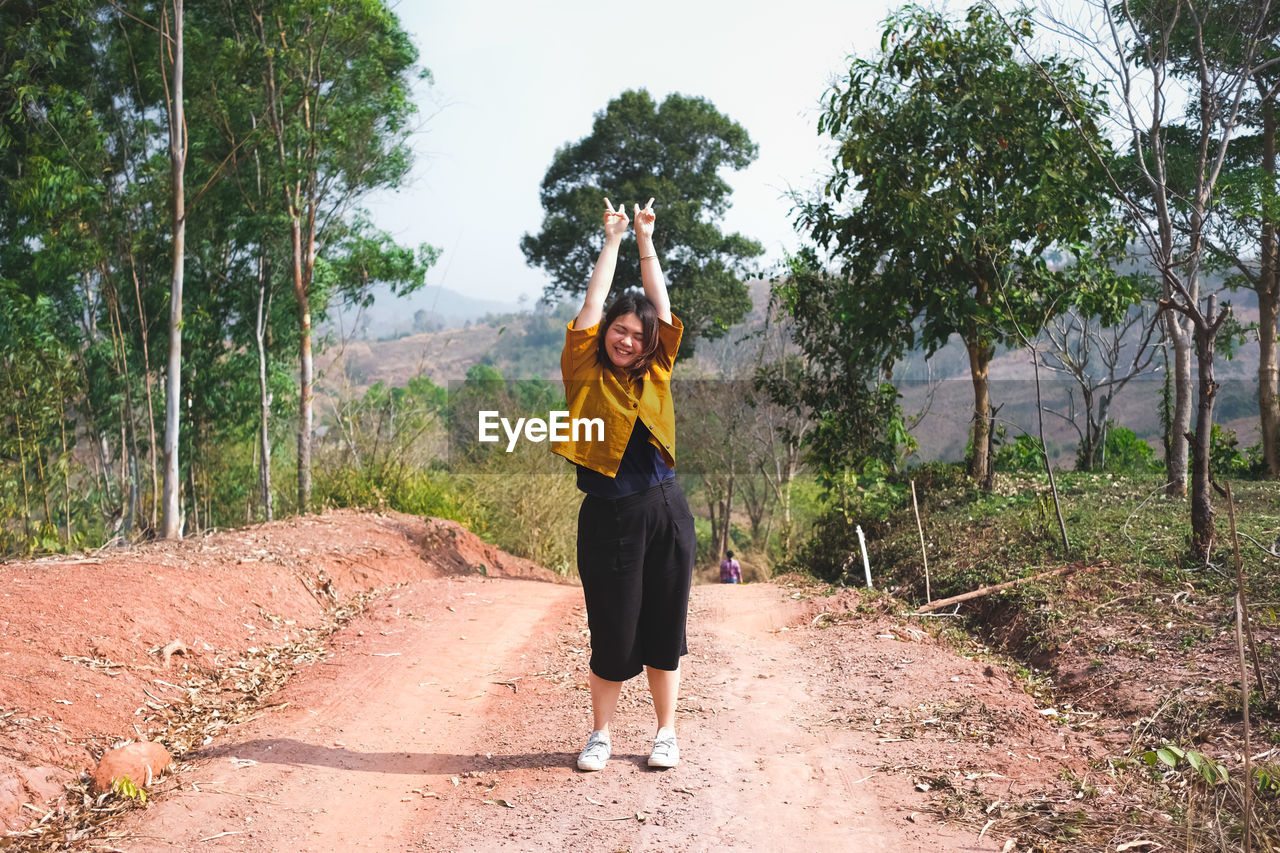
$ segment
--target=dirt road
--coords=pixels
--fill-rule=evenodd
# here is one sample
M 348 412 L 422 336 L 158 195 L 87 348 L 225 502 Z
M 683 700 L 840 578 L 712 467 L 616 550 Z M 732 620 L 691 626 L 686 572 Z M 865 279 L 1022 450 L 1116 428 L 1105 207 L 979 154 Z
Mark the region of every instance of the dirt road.
M 603 773 L 581 774 L 572 765 L 589 726 L 585 626 L 580 589 L 547 583 L 463 576 L 421 581 L 391 593 L 333 637 L 332 656 L 299 672 L 254 721 L 233 728 L 179 770 L 172 789 L 130 818 L 125 849 L 133 851 L 530 850 L 1000 850 L 1002 842 L 962 827 L 941 825 L 923 810 L 927 796 L 903 764 L 946 752 L 957 778 L 969 767 L 982 767 L 986 780 L 1012 784 L 1009 766 L 995 772 L 990 745 L 953 738 L 915 745 L 885 735 L 881 719 L 924 702 L 952 701 L 962 672 L 969 695 L 1008 695 L 1010 687 L 942 647 L 889 633 L 874 620 L 820 630 L 826 605 L 772 585 L 695 586 L 679 719 L 683 764 L 668 772 L 645 767 L 654 724 L 641 678 L 625 688 L 614 733 L 615 755 Z

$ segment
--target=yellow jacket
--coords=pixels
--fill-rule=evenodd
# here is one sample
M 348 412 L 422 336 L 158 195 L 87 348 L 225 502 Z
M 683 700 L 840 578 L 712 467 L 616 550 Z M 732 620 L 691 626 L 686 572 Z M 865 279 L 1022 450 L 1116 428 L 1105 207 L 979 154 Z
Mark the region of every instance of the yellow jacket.
M 659 320 L 659 346 L 655 357 L 642 383 L 597 362 L 599 324 L 576 330 L 570 320 L 560 360 L 570 419 L 601 419 L 604 425 L 602 441 L 572 440 L 552 443 L 552 451 L 575 463 L 613 478 L 616 474 L 637 418 L 650 430 L 652 443 L 670 468 L 675 466 L 675 420 L 671 393 L 670 376 L 683 331 L 682 323 L 673 314 L 671 324 Z

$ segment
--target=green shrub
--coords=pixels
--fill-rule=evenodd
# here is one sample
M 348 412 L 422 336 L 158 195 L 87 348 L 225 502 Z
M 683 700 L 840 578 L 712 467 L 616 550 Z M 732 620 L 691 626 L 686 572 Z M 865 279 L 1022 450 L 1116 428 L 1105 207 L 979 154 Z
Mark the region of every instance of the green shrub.
M 1017 436 L 1013 443 L 998 446 L 995 452 L 993 463 L 997 471 L 1026 473 L 1042 471 L 1044 467 L 1042 444 L 1037 437 L 1024 433 Z
M 1211 436 L 1210 464 L 1212 476 L 1216 479 L 1258 478 L 1266 469 L 1259 444 L 1243 449 L 1239 448 L 1236 432 L 1215 423 L 1212 427 Z
M 932 461 L 906 471 L 902 476 L 908 480 L 914 480 L 918 491 L 925 492 L 934 492 L 967 487 L 971 484 L 969 477 L 962 464 Z
M 1118 474 L 1140 474 L 1160 470 L 1162 466 L 1153 449 L 1148 443 L 1138 437 L 1131 429 L 1120 426 L 1111 426 L 1106 435 L 1104 470 Z
M 815 521 L 810 533 L 791 554 L 778 565 L 778 572 L 795 571 L 809 574 L 821 580 L 833 583 L 841 583 L 856 572 L 861 574 L 860 548 L 856 532 L 856 523 L 844 512 L 835 508 L 830 508 Z

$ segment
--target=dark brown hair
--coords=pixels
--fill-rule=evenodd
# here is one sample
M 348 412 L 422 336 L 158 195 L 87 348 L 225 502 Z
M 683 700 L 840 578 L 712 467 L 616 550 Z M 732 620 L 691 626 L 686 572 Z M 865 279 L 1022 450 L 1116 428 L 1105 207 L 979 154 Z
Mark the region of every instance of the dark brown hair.
M 619 317 L 628 314 L 635 314 L 641 323 L 644 344 L 639 357 L 626 371 L 633 378 L 643 378 L 656 357 L 659 344 L 659 321 L 656 309 L 644 295 L 627 292 L 618 295 L 610 305 L 599 328 L 597 353 L 598 363 L 606 368 L 614 366 L 606 350 L 606 332 Z

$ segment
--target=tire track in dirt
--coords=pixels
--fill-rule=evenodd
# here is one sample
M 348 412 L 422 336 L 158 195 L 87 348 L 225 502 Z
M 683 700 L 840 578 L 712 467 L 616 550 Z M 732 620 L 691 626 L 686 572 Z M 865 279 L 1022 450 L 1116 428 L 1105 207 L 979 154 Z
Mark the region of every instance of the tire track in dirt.
M 492 682 L 504 680 L 530 638 L 561 624 L 581 592 L 572 586 L 466 577 L 423 581 L 387 594 L 331 640 L 333 655 L 296 674 L 271 703 L 289 703 L 235 729 L 210 746 L 178 777 L 181 789 L 156 800 L 126 828 L 133 840 L 121 849 L 133 851 L 224 850 L 419 850 L 412 838 L 424 821 L 424 785 L 465 772 L 470 757 L 458 748 L 482 743 L 486 702 L 512 689 Z
M 605 771 L 587 774 L 574 771 L 572 762 L 589 728 L 589 697 L 579 682 L 587 671 L 581 607 L 548 653 L 559 679 L 539 679 L 539 690 L 523 692 L 519 722 L 489 729 L 487 740 L 503 750 L 487 762 L 486 788 L 442 801 L 422 839 L 424 849 L 439 851 L 556 851 L 565 850 L 687 851 L 734 850 L 999 850 L 998 846 L 975 843 L 975 836 L 936 825 L 930 817 L 908 822 L 911 783 L 862 765 L 853 755 L 875 754 L 874 739 L 853 730 L 820 725 L 815 716 L 825 713 L 810 690 L 814 672 L 786 627 L 795 605 L 774 585 L 764 584 L 739 587 L 695 586 L 690 617 L 690 647 L 678 711 L 682 764 L 671 771 L 652 771 L 645 764 L 653 732 L 652 712 L 642 678 L 627 683 L 613 728 L 614 755 Z M 499 799 L 514 804 L 512 810 L 485 804 Z
M 830 723 L 830 696 L 844 687 L 811 649 L 812 632 L 786 630 L 804 618 L 782 590 L 770 584 L 695 587 L 691 604 L 690 647 L 678 711 L 682 764 L 670 772 L 646 767 L 654 717 L 642 677 L 625 686 L 614 726 L 614 756 L 602 773 L 580 773 L 573 763 L 590 726 L 590 701 L 585 686 L 589 643 L 579 588 L 516 580 L 457 577 L 419 582 L 387 594 L 332 638 L 330 657 L 299 672 L 271 702 L 288 704 L 231 730 L 177 775 L 178 790 L 161 796 L 129 822 L 129 851 L 313 851 L 370 849 L 383 851 L 740 850 L 999 850 L 999 846 L 917 815 L 909 822 L 910 803 L 921 801 L 904 777 L 875 772 L 882 760 L 873 734 Z

